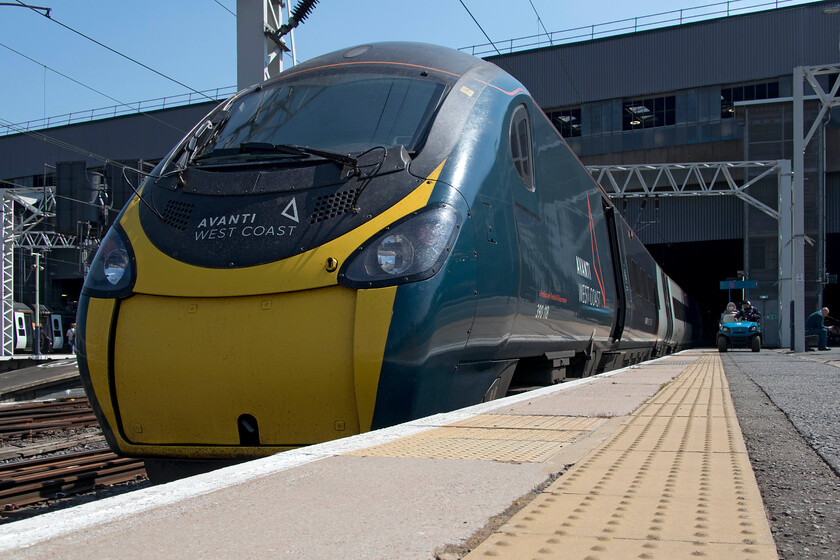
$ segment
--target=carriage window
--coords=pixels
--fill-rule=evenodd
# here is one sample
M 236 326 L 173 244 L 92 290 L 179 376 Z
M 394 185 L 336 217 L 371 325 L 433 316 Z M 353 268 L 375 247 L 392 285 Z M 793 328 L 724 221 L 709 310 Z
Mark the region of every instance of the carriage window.
M 526 187 L 532 191 L 535 189 L 534 185 L 532 164 L 533 160 L 531 141 L 529 116 L 526 108 L 523 104 L 515 109 L 511 119 L 510 132 L 510 143 L 513 162 L 518 174 Z

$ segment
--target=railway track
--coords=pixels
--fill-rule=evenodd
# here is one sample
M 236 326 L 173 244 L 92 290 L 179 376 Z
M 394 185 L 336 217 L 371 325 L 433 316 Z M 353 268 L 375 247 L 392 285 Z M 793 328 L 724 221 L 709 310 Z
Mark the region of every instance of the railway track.
M 32 437 L 49 432 L 94 426 L 99 426 L 90 405 L 88 399 L 84 398 L 66 399 L 42 402 L 38 401 L 10 404 L 0 407 L 0 441 L 4 442 L 8 439 L 13 438 Z
M 93 445 L 104 446 L 104 440 L 87 398 L 77 398 L 52 401 L 19 403 L 0 406 L 0 461 L 8 461 L 0 465 L 0 508 L 7 511 L 44 501 L 86 492 L 102 487 L 145 478 L 145 468 L 141 460 L 118 457 L 107 448 L 70 452 L 74 448 Z
M 0 506 L 8 510 L 50 499 L 59 498 L 92 490 L 101 485 L 110 485 L 145 478 L 145 468 L 142 460 L 118 457 L 108 450 L 94 450 L 68 454 L 42 459 L 33 459 L 0 465 Z

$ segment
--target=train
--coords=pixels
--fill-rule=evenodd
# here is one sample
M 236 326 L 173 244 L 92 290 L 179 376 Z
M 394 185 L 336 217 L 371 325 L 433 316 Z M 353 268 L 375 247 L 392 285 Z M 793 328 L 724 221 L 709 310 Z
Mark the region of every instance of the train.
M 35 337 L 35 321 L 33 309 L 28 305 L 18 302 L 13 302 L 13 347 L 15 353 L 27 353 L 35 351 L 34 341 Z M 39 354 L 45 354 L 53 352 L 58 353 L 64 351 L 65 344 L 62 315 L 51 312 L 45 305 L 40 305 L 41 311 L 41 324 Z
M 179 462 L 243 460 L 372 430 L 506 396 L 511 387 L 545 385 L 609 370 L 680 350 L 698 340 L 699 312 L 684 291 L 661 269 L 522 84 L 494 64 L 452 49 L 419 43 L 393 42 L 357 46 L 315 58 L 234 95 L 204 117 L 144 180 L 104 238 L 85 279 L 77 317 L 77 354 L 84 385 L 111 448 L 121 455 L 145 458 L 152 469 Z

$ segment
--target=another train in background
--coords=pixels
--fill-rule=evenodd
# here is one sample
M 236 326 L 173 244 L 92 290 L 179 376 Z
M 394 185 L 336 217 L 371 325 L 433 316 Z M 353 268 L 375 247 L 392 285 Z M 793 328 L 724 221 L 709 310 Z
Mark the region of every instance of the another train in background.
M 14 301 L 13 315 L 14 335 L 13 349 L 15 353 L 32 353 L 35 349 L 34 343 L 35 337 L 35 319 L 33 309 L 27 305 Z M 39 353 L 43 354 L 63 352 L 65 344 L 65 336 L 63 328 L 64 321 L 60 314 L 53 313 L 45 306 L 41 304 L 41 328 Z

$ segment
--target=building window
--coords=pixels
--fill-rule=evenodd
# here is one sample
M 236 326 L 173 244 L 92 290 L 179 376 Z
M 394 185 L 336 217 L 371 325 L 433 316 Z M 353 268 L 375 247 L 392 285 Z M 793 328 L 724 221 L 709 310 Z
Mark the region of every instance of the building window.
M 779 98 L 779 81 L 766 82 L 753 83 L 721 88 L 721 118 L 730 118 L 734 117 L 735 111 L 735 103 L 743 101 L 748 101 Z
M 572 108 L 570 109 L 561 109 L 551 110 L 547 112 L 548 118 L 560 134 L 565 138 L 581 136 L 581 108 Z
M 534 190 L 533 171 L 532 164 L 533 160 L 530 129 L 530 124 L 528 112 L 524 105 L 520 105 L 514 111 L 511 118 L 510 131 L 510 141 L 511 153 L 516 170 L 522 181 L 527 188 L 532 191 Z
M 631 130 L 675 125 L 675 96 L 668 96 L 625 101 L 623 105 L 623 130 Z

